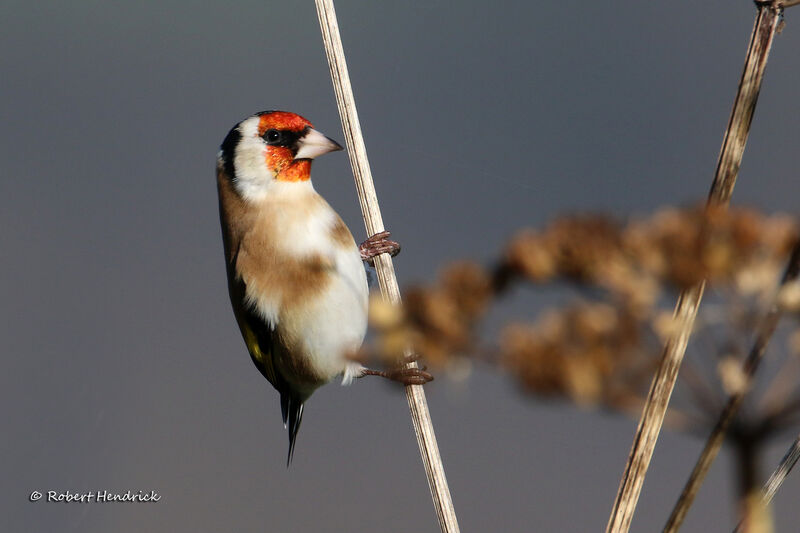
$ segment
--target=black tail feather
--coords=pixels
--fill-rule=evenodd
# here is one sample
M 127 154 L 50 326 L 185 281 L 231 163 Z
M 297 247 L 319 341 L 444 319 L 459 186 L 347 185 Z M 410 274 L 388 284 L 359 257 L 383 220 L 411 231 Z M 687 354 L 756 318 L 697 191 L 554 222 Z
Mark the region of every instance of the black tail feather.
M 288 428 L 289 442 L 289 447 L 287 461 L 287 468 L 292 461 L 297 434 L 302 420 L 304 404 L 300 399 L 289 394 L 285 393 L 281 395 L 281 409 L 284 426 Z

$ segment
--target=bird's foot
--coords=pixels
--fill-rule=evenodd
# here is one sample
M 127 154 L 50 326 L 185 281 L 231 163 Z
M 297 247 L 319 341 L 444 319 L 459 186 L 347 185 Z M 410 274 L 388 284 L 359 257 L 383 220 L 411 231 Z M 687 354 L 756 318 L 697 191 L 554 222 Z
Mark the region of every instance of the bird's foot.
M 367 262 L 374 267 L 373 259 L 380 254 L 387 253 L 394 257 L 400 252 L 401 248 L 400 244 L 389 239 L 391 235 L 389 231 L 383 231 L 371 236 L 359 245 L 359 250 L 362 260 Z
M 401 383 L 405 385 L 423 385 L 433 380 L 433 375 L 426 371 L 426 367 L 419 368 L 415 367 L 408 367 L 404 365 L 393 369 L 384 371 L 365 369 L 362 372 L 362 376 L 370 375 L 383 377 L 387 379 Z

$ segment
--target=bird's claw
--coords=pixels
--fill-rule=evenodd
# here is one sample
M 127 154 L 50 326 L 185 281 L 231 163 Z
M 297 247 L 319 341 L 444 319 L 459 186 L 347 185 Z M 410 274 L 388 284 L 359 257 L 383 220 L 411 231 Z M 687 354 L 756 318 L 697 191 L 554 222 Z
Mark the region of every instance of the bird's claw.
M 426 367 L 419 368 L 415 367 L 402 366 L 391 370 L 381 371 L 366 369 L 363 371 L 363 375 L 373 375 L 383 377 L 387 379 L 401 383 L 406 386 L 411 385 L 423 385 L 434 380 L 433 375 L 426 371 Z
M 425 367 L 421 368 L 413 367 L 404 367 L 388 372 L 388 379 L 399 382 L 405 385 L 423 385 L 433 380 L 434 379 L 433 375 L 426 371 Z
M 367 262 L 374 267 L 374 258 L 380 254 L 387 253 L 394 257 L 400 252 L 401 248 L 400 244 L 389 239 L 392 234 L 388 231 L 382 231 L 371 236 L 362 243 L 358 247 L 362 260 Z

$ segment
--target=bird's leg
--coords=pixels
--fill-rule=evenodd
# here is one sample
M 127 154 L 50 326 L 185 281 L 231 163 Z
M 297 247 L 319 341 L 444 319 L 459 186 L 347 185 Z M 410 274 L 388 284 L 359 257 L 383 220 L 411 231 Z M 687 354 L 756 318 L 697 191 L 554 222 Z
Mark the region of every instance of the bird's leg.
M 399 366 L 393 369 L 385 371 L 366 369 L 362 370 L 362 376 L 370 375 L 383 377 L 406 385 L 423 385 L 435 379 L 432 374 L 428 373 L 426 367 L 419 368 L 405 366 L 416 361 L 420 358 L 419 354 L 415 353 L 403 358 Z
M 359 250 L 362 260 L 367 262 L 374 267 L 373 258 L 383 253 L 388 253 L 393 257 L 397 255 L 401 249 L 400 244 L 389 239 L 390 235 L 390 231 L 383 231 L 371 236 L 359 245 Z
M 407 385 L 423 385 L 433 380 L 435 378 L 423 368 L 419 368 L 402 366 L 391 370 L 383 371 L 368 369 L 362 370 L 362 376 L 378 376 Z
M 385 371 L 362 369 L 362 376 L 370 375 L 383 377 L 407 385 L 423 385 L 433 380 L 433 376 L 423 368 L 405 366 L 419 359 L 419 355 L 413 353 L 411 356 L 405 357 L 397 368 Z M 358 246 L 362 260 L 374 266 L 373 258 L 383 253 L 388 253 L 394 258 L 401 250 L 400 244 L 389 239 L 391 235 L 389 231 L 383 231 L 371 236 Z

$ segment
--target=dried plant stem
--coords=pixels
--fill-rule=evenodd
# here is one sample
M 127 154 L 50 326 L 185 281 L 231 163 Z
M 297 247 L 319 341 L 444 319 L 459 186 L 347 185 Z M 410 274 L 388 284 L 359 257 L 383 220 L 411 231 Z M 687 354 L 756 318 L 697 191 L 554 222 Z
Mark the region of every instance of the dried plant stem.
M 662 424 L 704 290 L 704 281 L 683 291 L 679 297 L 674 314 L 677 325 L 675 332 L 666 343 L 660 365 L 652 382 L 607 527 L 607 533 L 628 532 L 644 480 Z M 708 206 L 723 207 L 729 203 L 736 180 L 758 96 L 768 56 L 781 14 L 781 9 L 776 3 L 760 4 L 738 90 L 720 153 L 714 179 L 708 198 Z
M 613 509 L 606 532 L 628 532 L 647 469 L 662 425 L 669 401 L 703 293 L 704 283 L 701 283 L 683 292 L 679 298 L 674 315 L 676 323 L 676 333 L 667 341 L 661 363 L 652 382 Z
M 362 212 L 368 234 L 373 235 L 384 230 L 383 224 L 358 117 L 335 12 L 332 0 L 315 0 L 318 15 L 339 111 Z M 405 388 L 414 428 L 441 530 L 447 533 L 457 533 L 459 529 L 425 396 L 423 386 L 410 385 Z M 400 305 L 401 299 L 391 257 L 387 254 L 382 254 L 373 260 L 383 297 L 391 303 Z M 411 362 L 409 366 L 416 367 L 416 363 Z M 412 355 L 410 349 L 406 355 Z
M 678 530 L 723 442 L 726 433 L 738 410 L 747 392 L 746 388 L 731 394 L 713 429 L 673 510 L 664 529 L 665 532 L 673 532 Z M 757 328 L 757 336 L 752 348 L 743 364 L 742 372 L 749 383 L 759 366 L 771 338 L 782 315 L 783 314 L 776 298 L 768 312 Z M 796 280 L 800 271 L 800 241 L 793 250 L 780 287 Z
M 718 161 L 715 177 L 709 196 L 709 203 L 727 204 L 731 197 L 749 132 L 770 51 L 782 14 L 782 9 L 777 2 L 766 2 L 758 4 L 758 12 L 750 42 L 740 83 Z
M 761 504 L 764 508 L 771 502 L 775 494 L 782 484 L 800 457 L 800 436 L 798 436 L 788 450 L 775 470 L 765 484 L 761 492 Z M 740 522 L 733 533 L 741 533 L 743 530 L 743 522 Z
M 793 443 L 777 467 L 765 484 L 762 490 L 763 494 L 763 501 L 766 505 L 771 502 L 775 494 L 779 489 L 790 472 L 800 457 L 800 436 L 798 436 Z

